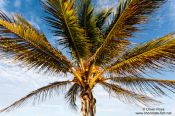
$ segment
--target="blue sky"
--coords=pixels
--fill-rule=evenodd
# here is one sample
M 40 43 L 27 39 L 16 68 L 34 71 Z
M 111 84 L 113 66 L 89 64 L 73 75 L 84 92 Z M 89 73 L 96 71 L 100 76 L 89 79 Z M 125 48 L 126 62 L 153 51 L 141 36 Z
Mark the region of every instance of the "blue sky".
M 30 92 L 42 86 L 60 79 L 58 75 L 54 75 L 52 76 L 39 74 L 32 70 L 27 71 L 25 67 L 19 67 L 15 64 L 10 63 L 5 59 L 1 59 L 0 62 L 0 108 L 7 106 L 14 101 L 25 95 Z M 171 32 L 175 31 L 175 22 L 174 24 L 175 16 L 175 0 L 169 0 L 164 6 L 151 16 L 148 25 L 143 25 L 145 30 L 140 34 L 136 34 L 138 38 L 132 38 L 132 41 L 137 44 L 141 42 L 145 42 L 151 39 L 155 39 Z M 9 14 L 9 15 L 16 12 L 21 14 L 29 20 L 29 22 L 37 28 L 45 33 L 52 44 L 54 44 L 56 37 L 54 37 L 49 33 L 48 28 L 42 20 L 43 13 L 40 4 L 39 0 L 0 0 L 0 9 Z M 64 91 L 59 97 L 55 97 L 52 99 L 38 105 L 33 106 L 30 104 L 25 105 L 25 106 L 10 113 L 4 113 L 0 114 L 0 116 L 46 116 L 50 115 L 55 116 L 79 116 L 79 113 L 69 110 L 69 106 L 64 99 Z M 107 95 L 101 88 L 97 87 L 96 91 L 94 92 L 97 99 L 97 116 L 107 116 L 105 115 L 114 116 L 136 116 L 135 112 L 142 111 L 143 108 L 132 105 L 125 104 Z M 175 116 L 174 108 L 175 106 L 175 99 L 161 98 L 165 105 L 158 106 L 154 106 L 157 107 L 164 108 L 168 112 L 172 112 L 171 116 Z M 117 4 L 118 0 L 102 0 L 94 0 L 94 2 L 97 7 L 96 9 L 99 10 L 103 8 L 109 8 Z M 150 75 L 156 77 L 160 77 L 163 79 L 174 79 L 175 73 L 169 72 L 162 73 L 162 75 L 154 74 Z

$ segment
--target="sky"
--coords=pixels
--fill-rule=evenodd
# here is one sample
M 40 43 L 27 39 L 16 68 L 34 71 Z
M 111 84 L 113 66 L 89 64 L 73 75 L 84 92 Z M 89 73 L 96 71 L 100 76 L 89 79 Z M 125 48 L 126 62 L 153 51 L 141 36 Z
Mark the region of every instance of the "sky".
M 17 100 L 30 92 L 47 84 L 55 81 L 59 81 L 62 75 L 49 75 L 39 74 L 33 70 L 27 71 L 26 67 L 20 67 L 16 64 L 11 63 L 5 59 L 1 58 L 0 63 L 0 109 L 11 104 L 13 101 Z M 153 14 L 150 16 L 150 20 L 148 24 L 142 26 L 144 30 L 141 34 L 136 34 L 136 38 L 131 38 L 134 44 L 138 44 L 153 39 L 158 38 L 171 32 L 175 32 L 175 22 L 174 24 L 175 16 L 175 0 L 170 0 Z M 40 0 L 0 0 L 0 9 L 10 15 L 14 13 L 19 13 L 23 15 L 30 23 L 41 31 L 45 33 L 50 42 L 55 45 L 56 36 L 54 38 L 48 30 L 49 27 L 43 22 L 42 18 L 43 14 L 42 9 L 40 5 Z M 57 116 L 80 116 L 79 112 L 77 112 L 70 110 L 68 104 L 64 99 L 64 91 L 63 93 L 43 103 L 34 106 L 30 103 L 20 108 L 9 113 L 1 113 L 0 116 L 50 116 L 48 115 Z M 105 115 L 114 116 L 138 116 L 134 113 L 142 111 L 142 107 L 134 106 L 136 105 L 125 104 L 114 98 L 113 98 L 106 93 L 99 87 L 97 87 L 94 92 L 97 100 L 97 112 L 96 116 L 107 116 Z M 175 110 L 174 112 L 175 102 L 175 98 L 174 100 L 172 95 L 172 98 L 163 98 L 159 99 L 165 104 L 159 106 L 155 106 L 152 108 L 164 108 L 166 112 L 172 112 L 171 116 L 175 116 Z M 118 0 L 93 0 L 97 11 L 103 8 L 107 8 L 116 7 Z M 151 74 L 151 76 L 158 77 L 162 79 L 174 79 L 175 73 L 171 72 L 162 72 L 162 74 Z

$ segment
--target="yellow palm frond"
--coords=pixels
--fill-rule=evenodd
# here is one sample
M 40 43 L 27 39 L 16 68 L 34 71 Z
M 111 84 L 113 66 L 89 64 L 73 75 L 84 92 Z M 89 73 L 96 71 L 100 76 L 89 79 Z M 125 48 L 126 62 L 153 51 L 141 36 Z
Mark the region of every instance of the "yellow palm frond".
M 28 23 L 24 18 L 19 15 L 14 17 L 14 20 L 6 19 L 2 18 L 4 17 L 8 17 L 3 13 L 1 13 L 0 26 L 0 31 L 1 29 L 0 36 L 0 46 L 1 54 L 4 54 L 4 56 L 9 56 L 14 59 L 21 62 L 26 64 L 28 67 L 33 68 L 37 68 L 50 72 L 57 72 L 55 73 L 63 72 L 67 72 L 69 71 L 71 67 L 71 63 L 61 52 L 57 50 L 53 47 L 51 45 L 47 40 L 44 34 L 39 32 Z
M 168 35 L 158 39 L 153 40 L 149 42 L 135 47 L 129 50 L 125 50 L 127 51 L 121 56 L 119 60 L 118 60 L 105 70 L 107 70 L 113 72 L 114 72 L 117 74 L 127 74 L 138 75 L 147 71 L 147 69 L 151 70 L 152 71 L 159 71 L 160 69 L 164 69 L 168 67 L 169 66 L 174 66 L 175 62 L 174 63 L 175 55 L 175 50 L 174 52 L 175 44 L 175 39 L 174 34 L 168 34 Z

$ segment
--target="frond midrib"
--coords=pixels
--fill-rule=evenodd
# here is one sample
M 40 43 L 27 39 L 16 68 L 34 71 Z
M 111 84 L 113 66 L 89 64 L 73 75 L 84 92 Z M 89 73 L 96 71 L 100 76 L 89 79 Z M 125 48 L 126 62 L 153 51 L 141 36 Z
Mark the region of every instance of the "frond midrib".
M 79 61 L 80 65 L 84 71 L 84 66 L 81 58 L 77 48 L 74 41 L 73 36 L 70 30 L 70 28 L 68 24 L 64 14 L 63 15 L 64 21 L 69 32 L 69 34 L 73 43 L 73 45 L 76 51 L 75 50 L 77 59 Z M 63 10 L 63 6 L 60 4 L 62 4 L 60 0 L 59 1 L 59 3 L 61 7 L 61 11 L 64 12 Z

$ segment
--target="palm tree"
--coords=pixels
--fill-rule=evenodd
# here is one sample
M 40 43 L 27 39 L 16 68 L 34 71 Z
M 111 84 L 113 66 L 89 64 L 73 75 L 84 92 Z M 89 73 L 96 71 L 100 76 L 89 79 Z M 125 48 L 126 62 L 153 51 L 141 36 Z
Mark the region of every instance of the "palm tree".
M 102 86 L 108 93 L 121 100 L 130 103 L 147 105 L 161 103 L 151 97 L 166 96 L 168 91 L 175 92 L 175 80 L 162 80 L 151 78 L 146 78 L 145 75 L 148 71 L 159 72 L 163 70 L 174 69 L 175 63 L 175 37 L 173 32 L 163 37 L 149 41 L 149 42 L 133 46 L 129 39 L 129 38 L 134 37 L 134 33 L 140 31 L 139 24 L 143 24 L 146 23 L 149 16 L 151 14 L 164 3 L 167 1 L 165 0 L 121 0 L 118 5 L 115 12 L 112 8 L 96 12 L 91 0 L 46 0 L 42 2 L 43 9 L 45 12 L 45 20 L 50 27 L 51 25 L 51 31 L 55 36 L 59 36 L 58 44 L 64 47 L 69 53 L 68 58 L 59 50 L 52 46 L 48 41 L 45 35 L 34 27 L 24 18 L 18 14 L 13 15 L 11 19 L 4 13 L 0 11 L 0 43 L 1 57 L 11 58 L 25 65 L 29 68 L 38 69 L 41 73 L 45 72 L 51 74 L 71 74 L 71 80 L 55 82 L 40 88 L 34 91 L 7 107 L 1 110 L 1 112 L 10 111 L 22 105 L 30 100 L 34 100 L 34 102 L 43 101 L 47 98 L 60 91 L 60 89 L 67 90 L 65 97 L 69 102 L 72 108 L 77 110 L 76 99 L 80 97 L 81 103 L 81 110 L 82 116 L 95 116 L 96 100 L 93 95 L 93 89 L 98 85 Z M 110 19 L 111 23 L 107 23 Z

